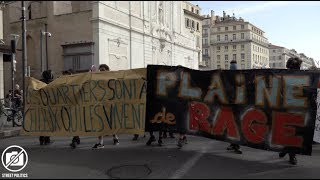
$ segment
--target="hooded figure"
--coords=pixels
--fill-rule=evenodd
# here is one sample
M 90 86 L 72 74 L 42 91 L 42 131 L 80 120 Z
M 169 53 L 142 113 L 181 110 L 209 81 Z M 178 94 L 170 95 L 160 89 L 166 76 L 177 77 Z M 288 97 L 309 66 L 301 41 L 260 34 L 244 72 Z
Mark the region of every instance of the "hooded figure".
M 45 70 L 47 71 L 43 71 L 42 74 L 42 79 L 39 79 L 43 82 L 47 84 L 48 84 L 53 81 L 53 75 L 51 70 Z M 40 145 L 47 145 L 52 143 L 51 139 L 50 141 L 50 136 L 40 136 L 39 141 L 40 141 Z

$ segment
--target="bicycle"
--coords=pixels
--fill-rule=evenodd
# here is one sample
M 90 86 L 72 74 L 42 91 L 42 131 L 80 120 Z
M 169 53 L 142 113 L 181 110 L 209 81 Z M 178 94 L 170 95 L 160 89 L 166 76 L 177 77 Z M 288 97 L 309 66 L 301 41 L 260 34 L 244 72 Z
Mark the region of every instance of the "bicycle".
M 1 99 L 0 108 L 1 108 L 1 112 L 0 116 L 4 115 L 8 118 L 6 118 L 7 122 L 12 122 L 13 127 L 18 126 L 22 126 L 23 117 L 22 112 L 22 107 L 17 104 L 17 98 L 13 98 L 13 101 L 11 98 L 7 98 L 5 99 Z

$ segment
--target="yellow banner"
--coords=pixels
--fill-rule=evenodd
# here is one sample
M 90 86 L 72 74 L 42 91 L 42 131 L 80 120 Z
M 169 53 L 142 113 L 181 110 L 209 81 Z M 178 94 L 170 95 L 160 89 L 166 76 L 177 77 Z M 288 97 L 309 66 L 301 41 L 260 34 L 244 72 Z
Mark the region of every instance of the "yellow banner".
M 143 134 L 145 127 L 146 89 L 146 68 L 141 69 L 137 69 L 121 71 L 101 72 L 90 72 L 59 77 L 48 85 L 40 81 L 33 78 L 28 78 L 25 111 L 25 120 L 23 126 L 22 135 L 50 136 L 94 136 L 118 134 Z

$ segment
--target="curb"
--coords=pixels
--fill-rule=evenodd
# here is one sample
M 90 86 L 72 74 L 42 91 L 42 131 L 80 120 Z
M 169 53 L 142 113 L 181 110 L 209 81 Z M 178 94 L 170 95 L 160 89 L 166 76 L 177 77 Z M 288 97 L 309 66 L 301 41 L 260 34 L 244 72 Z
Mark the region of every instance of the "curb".
M 0 132 L 0 139 L 8 138 L 10 137 L 19 136 L 20 134 L 21 128 L 18 129 L 6 130 Z

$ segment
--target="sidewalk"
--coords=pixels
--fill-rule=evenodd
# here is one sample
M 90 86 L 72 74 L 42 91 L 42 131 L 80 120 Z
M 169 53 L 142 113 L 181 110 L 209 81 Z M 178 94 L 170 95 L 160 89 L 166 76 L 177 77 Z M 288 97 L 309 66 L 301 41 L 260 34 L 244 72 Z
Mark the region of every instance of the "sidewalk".
M 5 117 L 1 116 L 3 117 L 0 117 L 0 139 L 6 138 L 14 136 L 16 136 L 20 135 L 20 130 L 23 128 L 21 127 L 16 127 L 18 126 L 13 127 L 12 124 L 12 122 L 7 122 Z

